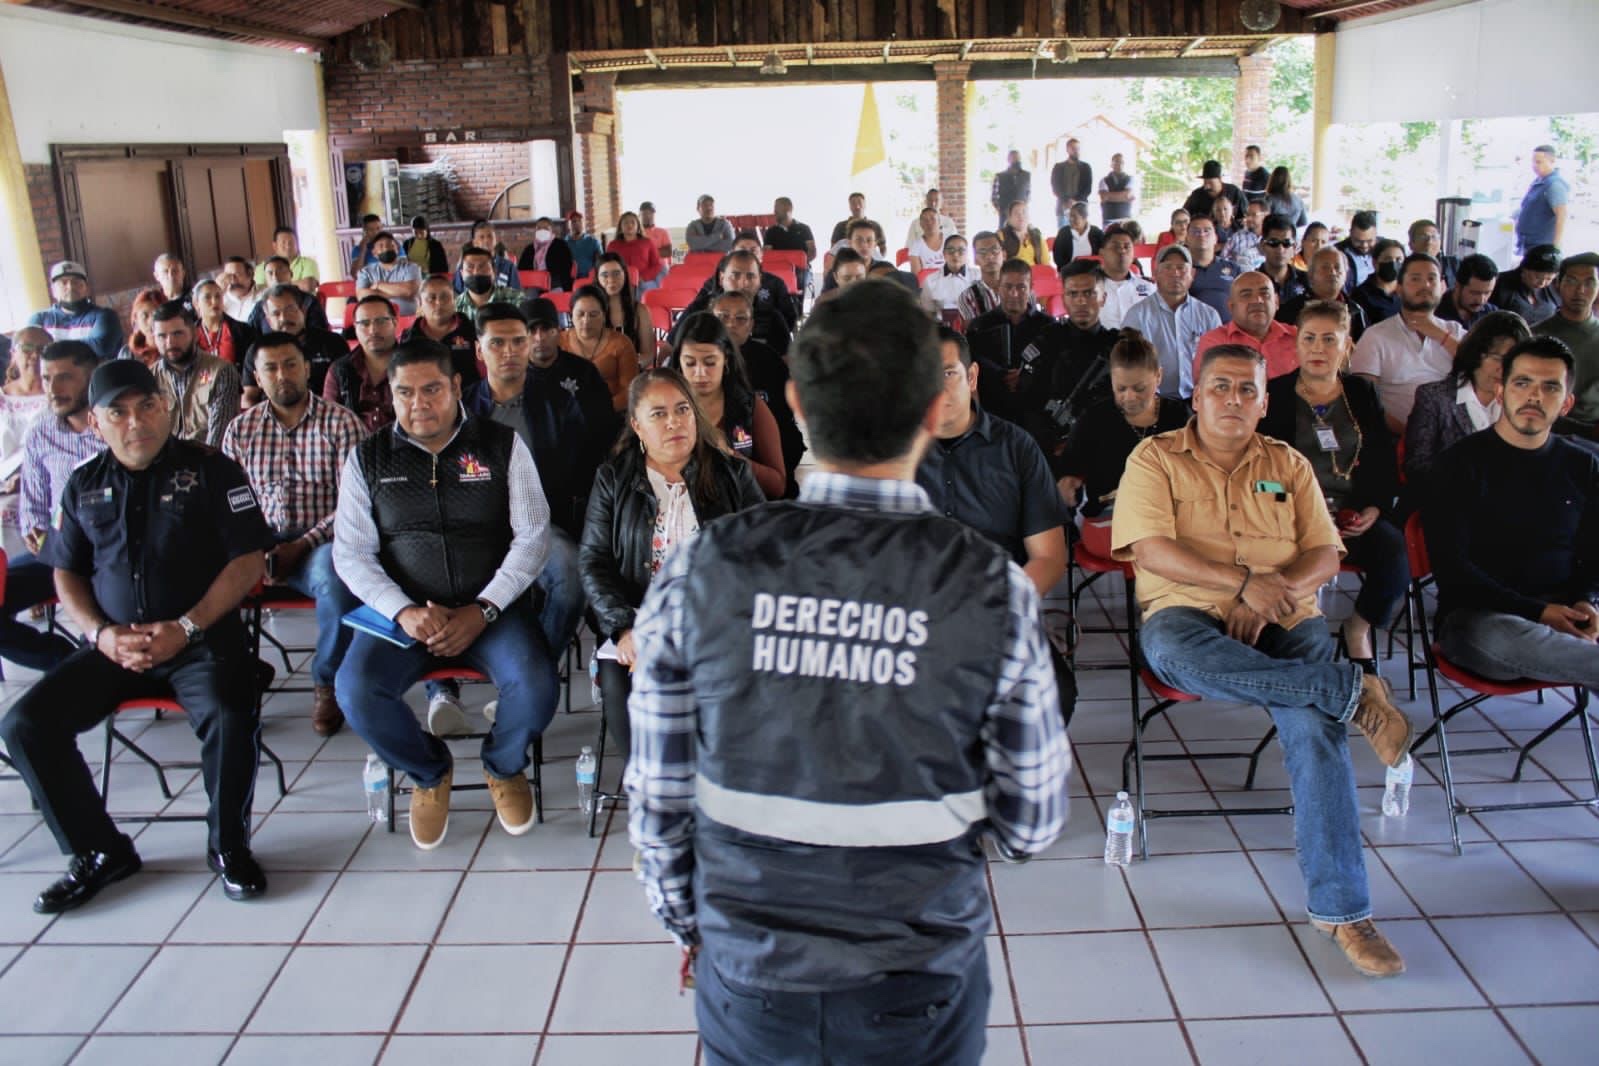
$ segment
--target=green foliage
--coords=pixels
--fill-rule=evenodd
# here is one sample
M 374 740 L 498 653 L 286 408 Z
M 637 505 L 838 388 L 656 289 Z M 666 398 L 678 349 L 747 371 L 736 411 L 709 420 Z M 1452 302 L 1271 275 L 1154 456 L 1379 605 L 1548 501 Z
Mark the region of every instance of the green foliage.
M 1554 147 L 1562 160 L 1574 160 L 1584 167 L 1588 166 L 1599 152 L 1592 126 L 1576 121 L 1574 116 L 1549 116 L 1549 127 Z
M 1194 175 L 1206 159 L 1216 158 L 1229 163 L 1232 137 L 1232 116 L 1236 83 L 1232 79 L 1216 77 L 1143 78 L 1129 88 L 1128 101 L 1140 109 L 1142 122 L 1149 129 L 1154 146 L 1151 158 L 1145 162 L 1155 169 L 1176 175 Z
M 1439 135 L 1439 124 L 1433 120 L 1419 122 L 1400 122 L 1398 133 L 1384 148 L 1384 152 L 1390 160 L 1396 160 L 1413 155 L 1422 143 Z
M 1274 128 L 1279 112 L 1294 117 L 1309 115 L 1313 107 L 1314 85 L 1314 58 L 1313 47 L 1307 38 L 1292 38 L 1274 46 L 1268 51 L 1274 63 L 1270 85 L 1270 93 L 1274 110 Z

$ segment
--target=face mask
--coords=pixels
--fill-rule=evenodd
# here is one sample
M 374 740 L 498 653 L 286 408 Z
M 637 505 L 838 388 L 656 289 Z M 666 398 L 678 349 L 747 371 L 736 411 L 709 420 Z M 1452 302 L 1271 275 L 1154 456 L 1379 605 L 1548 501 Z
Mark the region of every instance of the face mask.
M 396 262 L 398 258 L 398 253 L 394 251 L 385 251 L 377 256 L 378 261 L 386 265 Z
M 1391 261 L 1384 261 L 1377 265 L 1375 271 L 1377 277 L 1385 283 L 1392 283 L 1398 281 L 1399 271 L 1399 264 Z
M 93 305 L 90 299 L 85 298 L 80 300 L 61 302 L 60 306 L 65 310 L 71 313 L 80 314 L 89 310 Z
M 543 244 L 549 242 L 552 238 L 552 232 L 549 230 L 541 230 L 536 231 L 534 237 L 535 243 Z
M 486 295 L 494 289 L 494 277 L 482 275 L 471 275 L 466 278 L 464 283 L 467 290 L 473 294 Z

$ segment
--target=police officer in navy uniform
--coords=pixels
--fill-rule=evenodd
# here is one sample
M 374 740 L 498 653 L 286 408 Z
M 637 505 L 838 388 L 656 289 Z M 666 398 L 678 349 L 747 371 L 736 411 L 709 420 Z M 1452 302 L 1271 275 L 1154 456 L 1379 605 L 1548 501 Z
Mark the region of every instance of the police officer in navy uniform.
M 709 1066 L 890 1061 L 976 1066 L 982 1055 L 990 989 L 984 945 L 990 915 L 983 836 L 1012 858 L 1047 848 L 1064 824 L 1069 758 L 1036 590 L 1003 548 L 934 510 L 913 475 L 944 410 L 938 338 L 916 299 L 894 283 L 871 280 L 853 285 L 815 310 L 794 345 L 789 399 L 819 462 L 795 502 L 776 502 L 711 521 L 667 555 L 636 619 L 631 758 L 626 776 L 631 834 L 652 908 L 694 959 L 698 1023 Z
M 0 724 L 0 735 L 62 850 L 71 857 L 67 873 L 34 900 L 35 912 L 53 914 L 86 904 L 103 887 L 137 872 L 142 864 L 131 840 L 114 826 L 75 738 L 100 723 L 125 699 L 159 696 L 178 699 L 199 739 L 204 782 L 209 798 L 207 860 L 231 900 L 264 893 L 267 880 L 249 849 L 251 808 L 259 754 L 259 720 L 253 685 L 255 672 L 238 606 L 264 574 L 264 551 L 274 542 L 242 468 L 214 449 L 173 436 L 171 408 L 150 371 L 135 359 L 100 365 L 89 383 L 90 423 L 109 448 L 71 473 L 38 556 L 54 568 L 57 593 L 86 643 L 24 694 Z

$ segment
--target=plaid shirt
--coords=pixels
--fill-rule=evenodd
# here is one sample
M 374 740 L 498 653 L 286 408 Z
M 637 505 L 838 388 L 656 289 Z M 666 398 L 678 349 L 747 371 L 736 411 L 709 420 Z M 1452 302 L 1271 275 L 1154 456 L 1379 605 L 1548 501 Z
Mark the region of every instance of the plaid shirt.
M 633 631 L 638 654 L 629 706 L 634 732 L 625 783 L 630 803 L 630 837 L 640 853 L 640 877 L 655 913 L 683 945 L 699 940 L 692 885 L 698 710 L 683 640 L 685 587 L 693 550 L 673 552 L 648 590 Z M 990 830 L 1007 849 L 1029 855 L 1043 850 L 1057 837 L 1065 822 L 1071 755 L 1060 713 L 1054 673 L 1035 588 L 1018 565 L 1008 565 L 1010 643 L 997 671 L 996 698 L 985 711 L 982 738 L 988 775 L 983 788 Z M 801 501 L 837 508 L 890 513 L 922 513 L 934 510 L 926 493 L 913 482 L 862 478 L 820 471 L 807 477 L 800 494 Z
M 93 430 L 87 427 L 81 432 L 73 431 L 64 419 L 47 412 L 30 427 L 23 439 L 19 506 L 18 510 L 19 528 L 25 537 L 33 529 L 49 530 L 51 523 L 51 514 L 71 472 L 80 464 L 100 452 L 105 446 Z
M 260 502 L 263 515 L 274 533 L 302 533 L 313 547 L 331 540 L 338 497 L 339 475 L 349 451 L 365 436 L 360 420 L 346 408 L 310 394 L 309 405 L 297 426 L 285 427 L 274 414 L 271 403 L 260 403 L 247 409 L 227 427 L 221 451 L 241 465 Z

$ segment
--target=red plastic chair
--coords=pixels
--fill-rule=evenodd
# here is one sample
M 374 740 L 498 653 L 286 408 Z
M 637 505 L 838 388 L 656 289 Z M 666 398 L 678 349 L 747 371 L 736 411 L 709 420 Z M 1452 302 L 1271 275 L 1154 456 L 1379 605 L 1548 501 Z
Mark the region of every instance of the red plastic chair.
M 794 269 L 786 263 L 763 264 L 762 271 L 771 274 L 781 279 L 788 294 L 797 295 L 799 290 Z
M 353 298 L 356 293 L 356 282 L 348 280 L 341 281 L 325 281 L 319 283 L 317 295 L 324 300 L 335 297 L 340 297 L 348 299 Z
M 930 277 L 939 273 L 942 268 L 934 267 L 936 268 L 925 268 L 917 273 L 918 283 L 924 283 Z
M 895 253 L 895 266 L 902 266 L 906 264 L 910 257 L 908 249 L 902 248 Z
M 1035 264 L 1032 268 L 1032 279 L 1034 294 L 1037 299 L 1044 300 L 1051 296 L 1063 295 L 1063 284 L 1053 264 Z
M 566 315 L 570 313 L 572 298 L 572 292 L 550 292 L 545 294 L 545 298 L 551 302 L 559 314 Z
M 788 250 L 768 248 L 763 249 L 762 259 L 763 269 L 771 270 L 774 264 L 788 264 L 796 273 L 808 269 L 810 264 L 805 252 L 801 250 Z
M 406 316 L 402 315 L 397 317 L 396 324 L 397 333 L 403 335 L 414 323 L 417 317 L 414 315 Z
M 1460 815 L 1502 811 L 1585 807 L 1599 810 L 1599 759 L 1588 714 L 1588 691 L 1582 686 L 1530 680 L 1498 681 L 1484 678 L 1449 660 L 1430 636 L 1422 594 L 1425 582 L 1431 575 L 1430 560 L 1419 514 L 1410 515 L 1404 529 L 1412 576 L 1412 596 L 1416 599 L 1420 642 L 1423 648 L 1433 719 L 1432 725 L 1415 739 L 1410 750 L 1413 757 L 1425 757 L 1418 753 L 1427 739 L 1437 734 L 1437 751 L 1431 754 L 1439 759 L 1455 854 L 1463 854 L 1458 822 Z M 1451 761 L 1453 756 L 1517 753 L 1512 782 L 1519 781 L 1530 753 L 1575 718 L 1579 724 L 1593 793 L 1592 798 L 1478 805 L 1467 805 L 1456 796 Z M 1477 707 L 1490 698 L 1535 694 L 1566 688 L 1573 690 L 1573 707 L 1527 743 L 1465 749 L 1450 752 L 1446 724 L 1462 712 Z M 1439 697 L 1437 678 L 1439 674 L 1469 694 L 1444 712 Z
M 715 272 L 723 257 L 723 253 L 704 251 L 691 251 L 686 253 L 682 266 L 689 267 L 700 267 L 704 269 L 705 276 Z
M 551 288 L 550 272 L 542 270 L 518 270 L 518 277 L 523 289 L 528 290 L 534 289 L 545 291 Z

